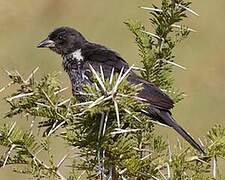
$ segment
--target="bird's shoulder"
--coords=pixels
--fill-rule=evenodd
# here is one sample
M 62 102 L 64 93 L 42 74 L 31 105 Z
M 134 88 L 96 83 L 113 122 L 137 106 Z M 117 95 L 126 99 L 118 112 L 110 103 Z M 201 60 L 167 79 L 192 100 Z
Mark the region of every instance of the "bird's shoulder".
M 116 52 L 102 45 L 94 43 L 86 43 L 82 48 L 82 55 L 84 58 L 84 60 L 92 65 L 92 64 L 97 65 L 105 66 L 105 68 L 107 68 L 114 67 L 116 71 L 117 70 L 120 71 L 122 67 L 126 69 L 130 67 L 129 66 L 127 62 Z

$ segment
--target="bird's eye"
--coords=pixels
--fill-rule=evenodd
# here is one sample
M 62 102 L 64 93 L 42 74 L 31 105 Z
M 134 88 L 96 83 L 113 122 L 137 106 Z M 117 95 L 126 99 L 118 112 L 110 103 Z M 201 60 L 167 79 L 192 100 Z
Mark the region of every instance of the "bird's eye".
M 59 40 L 62 40 L 63 38 L 62 34 L 61 36 L 60 34 L 58 37 Z

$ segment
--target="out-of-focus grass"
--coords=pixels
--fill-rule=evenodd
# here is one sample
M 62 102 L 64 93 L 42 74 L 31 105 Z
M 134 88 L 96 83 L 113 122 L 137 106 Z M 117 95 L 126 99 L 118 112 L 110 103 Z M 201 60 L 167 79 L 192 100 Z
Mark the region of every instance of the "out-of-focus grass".
M 39 76 L 50 72 L 62 70 L 60 57 L 46 50 L 40 50 L 36 48 L 37 43 L 45 37 L 48 33 L 56 27 L 64 25 L 71 26 L 81 31 L 89 40 L 101 43 L 117 51 L 127 60 L 132 64 L 139 64 L 140 60 L 137 54 L 137 49 L 131 34 L 122 22 L 129 18 L 135 18 L 143 21 L 147 23 L 148 14 L 137 7 L 142 6 L 150 6 L 153 1 L 149 0 L 115 0 L 111 1 L 101 0 L 96 1 L 90 0 L 78 0 L 74 1 L 62 0 L 40 0 L 36 1 L 32 0 L 1 0 L 0 3 L 0 63 L 0 88 L 9 81 L 5 78 L 3 68 L 10 70 L 15 69 L 19 70 L 23 74 L 28 74 L 35 66 L 40 66 Z M 174 110 L 174 115 L 178 121 L 196 137 L 204 135 L 208 129 L 216 123 L 224 123 L 225 119 L 225 39 L 224 30 L 225 32 L 225 12 L 223 8 L 225 5 L 225 1 L 219 0 L 215 1 L 194 1 L 192 8 L 200 14 L 200 18 L 190 15 L 190 19 L 187 22 L 191 27 L 197 30 L 191 37 L 180 45 L 176 50 L 177 62 L 187 67 L 187 71 L 179 70 L 175 70 L 176 83 L 178 87 L 187 93 L 187 96 L 182 102 L 178 104 Z M 24 177 L 16 176 L 7 170 L 0 170 L 0 179 L 24 179 Z M 1 100 L 0 109 L 2 118 L 7 108 L 2 100 Z M 62 73 L 62 79 L 66 87 L 70 85 L 65 73 Z M 165 130 L 164 132 L 174 135 L 174 132 Z M 1 99 L 6 93 L 0 94 Z M 154 2 L 160 2 L 155 0 Z

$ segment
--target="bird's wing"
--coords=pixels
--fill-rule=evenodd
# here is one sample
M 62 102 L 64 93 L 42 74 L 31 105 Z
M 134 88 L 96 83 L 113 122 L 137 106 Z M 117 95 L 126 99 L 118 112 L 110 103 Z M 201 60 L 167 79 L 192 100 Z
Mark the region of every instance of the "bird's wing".
M 129 68 L 129 66 L 127 62 L 116 53 L 115 52 L 104 47 L 99 45 L 93 44 L 89 44 L 83 49 L 82 50 L 82 55 L 86 58 L 85 61 L 85 65 L 91 64 L 94 69 L 99 72 L 100 71 L 100 67 L 101 65 L 104 72 L 104 76 L 108 78 L 110 77 L 113 68 L 114 68 L 114 72 L 119 73 L 123 67 L 125 70 Z M 167 110 L 168 110 L 174 107 L 173 106 L 174 102 L 163 92 L 157 87 L 151 83 L 145 80 L 133 72 L 131 72 L 129 78 L 128 76 L 128 81 L 135 84 L 139 84 L 142 83 L 143 85 L 143 90 L 139 92 L 139 97 L 146 99 L 147 102 L 152 106 L 160 109 Z
M 143 91 L 142 89 L 139 93 L 139 97 L 140 97 L 146 100 L 153 106 L 160 109 L 164 110 L 168 110 L 174 107 L 174 103 L 172 99 L 166 94 L 156 86 L 153 84 L 145 80 L 139 76 L 135 74 L 131 74 L 128 79 L 131 83 L 139 84 L 142 83 L 143 85 Z

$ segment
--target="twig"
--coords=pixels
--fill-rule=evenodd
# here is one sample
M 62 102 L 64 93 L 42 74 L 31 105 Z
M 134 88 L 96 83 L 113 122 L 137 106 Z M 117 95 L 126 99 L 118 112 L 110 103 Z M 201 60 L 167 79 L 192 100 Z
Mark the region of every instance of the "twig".
M 13 143 L 8 151 L 5 159 L 2 167 L 5 167 L 7 163 L 8 159 L 11 154 L 13 150 L 17 145 L 14 144 Z
M 161 11 L 163 10 L 154 8 L 148 7 L 140 7 L 140 8 L 148 11 L 159 12 L 163 12 Z
M 142 30 L 140 31 L 149 35 L 158 39 L 163 39 L 157 35 L 153 33 Z
M 217 159 L 215 155 L 212 159 L 213 165 L 213 178 L 216 179 L 217 175 Z
M 120 121 L 119 110 L 117 102 L 114 98 L 113 100 L 116 114 L 117 124 L 118 128 L 120 128 Z
M 105 92 L 106 90 L 106 88 L 103 82 L 95 70 L 92 66 L 93 65 L 89 64 L 90 69 L 94 75 L 100 85 Z
M 65 155 L 59 162 L 56 167 L 58 168 L 56 169 L 60 168 L 60 167 L 65 161 L 69 155 L 69 153 Z
M 31 73 L 25 82 L 25 83 L 29 83 L 27 82 L 30 81 L 30 80 L 39 69 L 39 67 L 36 67 Z
M 5 99 L 10 102 L 13 100 L 20 98 L 27 97 L 27 96 L 31 96 L 35 93 L 31 92 L 32 93 L 20 94 L 19 94 L 15 96 Z
M 191 9 L 180 4 L 177 4 L 178 6 L 184 9 L 197 16 L 198 16 L 200 15 Z
M 78 176 L 77 180 L 80 180 L 83 175 L 85 174 L 86 170 L 85 170 Z

